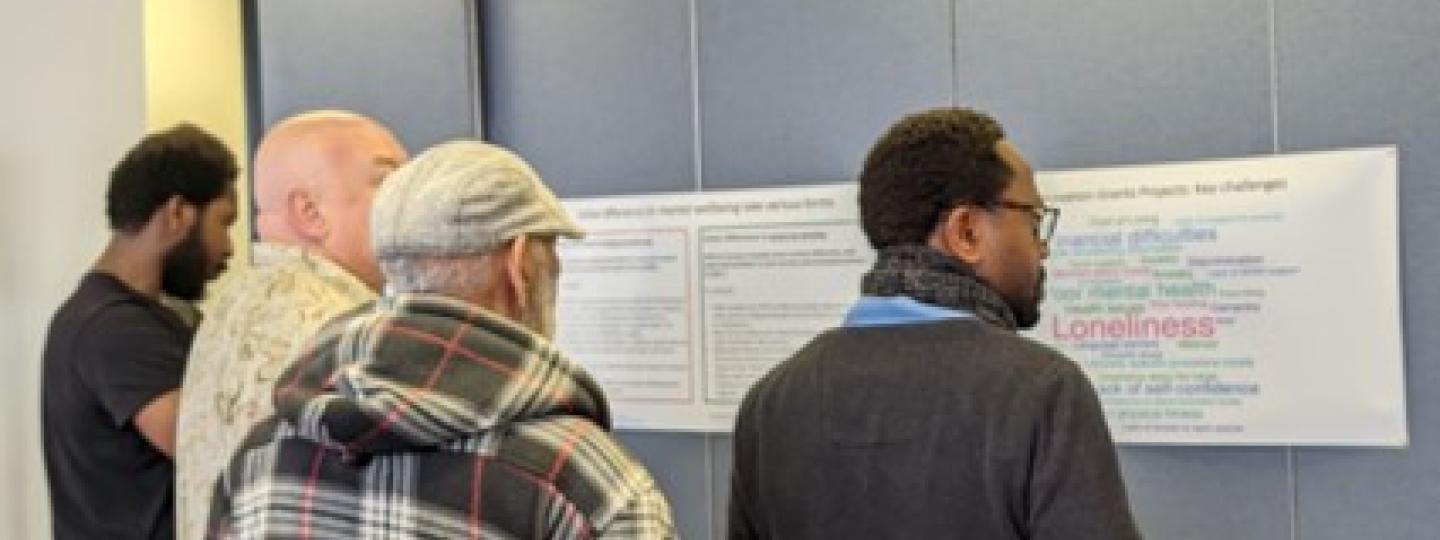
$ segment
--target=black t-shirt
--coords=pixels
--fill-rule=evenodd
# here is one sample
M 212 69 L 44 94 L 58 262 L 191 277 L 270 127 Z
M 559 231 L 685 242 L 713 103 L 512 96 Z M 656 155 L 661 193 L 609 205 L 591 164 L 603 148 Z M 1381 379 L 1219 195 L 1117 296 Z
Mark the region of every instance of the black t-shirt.
M 52 319 L 44 353 L 42 392 L 45 458 L 51 497 L 54 535 L 57 540 L 113 538 L 173 539 L 173 462 L 144 439 L 132 420 L 144 406 L 164 393 L 179 388 L 194 331 L 166 308 L 133 290 L 109 274 L 94 272 L 87 274 Z

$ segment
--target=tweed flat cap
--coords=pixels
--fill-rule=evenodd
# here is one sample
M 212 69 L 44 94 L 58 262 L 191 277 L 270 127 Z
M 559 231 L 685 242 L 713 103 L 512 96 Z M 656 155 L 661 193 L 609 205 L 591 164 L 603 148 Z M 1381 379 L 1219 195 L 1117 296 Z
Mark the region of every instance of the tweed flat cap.
M 379 260 L 423 256 L 448 256 L 482 254 L 517 236 L 537 234 L 581 238 L 585 233 L 573 220 L 531 167 L 516 154 L 499 146 L 479 141 L 462 140 L 443 143 L 425 151 L 387 177 L 377 194 L 372 211 L 372 245 Z

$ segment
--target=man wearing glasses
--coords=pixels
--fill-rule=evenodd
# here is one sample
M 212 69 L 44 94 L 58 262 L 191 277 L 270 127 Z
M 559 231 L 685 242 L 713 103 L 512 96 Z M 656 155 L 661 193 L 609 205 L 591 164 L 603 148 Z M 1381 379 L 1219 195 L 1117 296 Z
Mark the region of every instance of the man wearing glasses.
M 1115 452 L 1095 391 L 1078 368 L 1060 353 L 1014 332 L 1037 324 L 1044 280 L 1043 261 L 1060 212 L 1045 206 L 1035 187 L 1033 171 L 993 119 L 970 109 L 944 108 L 912 115 L 893 125 L 871 150 L 859 179 L 861 223 L 878 257 L 862 284 L 863 295 L 840 327 L 823 333 L 755 385 L 742 404 L 735 430 L 730 525 L 731 538 L 916 538 L 1129 540 L 1140 537 L 1132 519 Z

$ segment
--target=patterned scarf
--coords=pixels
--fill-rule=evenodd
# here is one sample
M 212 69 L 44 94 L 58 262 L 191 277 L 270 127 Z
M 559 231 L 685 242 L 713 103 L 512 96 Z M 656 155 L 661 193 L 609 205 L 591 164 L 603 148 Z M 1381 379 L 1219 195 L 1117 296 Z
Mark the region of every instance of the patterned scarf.
M 608 405 L 600 388 L 590 375 L 545 339 L 513 321 L 467 302 L 437 294 L 401 294 L 386 296 L 322 327 L 306 352 L 275 385 L 276 414 L 296 425 L 303 437 L 340 446 L 351 457 L 435 447 L 480 436 L 489 431 L 559 416 L 581 417 L 608 431 L 610 424 Z
M 1017 329 L 1016 319 L 1011 309 L 1001 296 L 982 282 L 967 265 L 930 247 L 922 245 L 900 245 L 884 248 L 878 252 L 876 263 L 862 280 L 862 294 L 869 296 L 904 296 L 933 305 L 972 312 L 980 319 L 1009 330 Z

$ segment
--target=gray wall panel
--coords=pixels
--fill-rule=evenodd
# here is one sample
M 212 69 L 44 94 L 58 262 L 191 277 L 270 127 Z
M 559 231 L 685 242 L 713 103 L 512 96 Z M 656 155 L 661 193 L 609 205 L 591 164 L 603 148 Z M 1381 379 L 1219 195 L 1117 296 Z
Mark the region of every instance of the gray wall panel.
M 728 501 L 730 494 L 730 476 L 733 465 L 733 437 L 729 434 L 713 434 L 708 437 L 711 456 L 711 473 L 713 477 L 711 484 L 714 502 L 711 518 L 713 532 L 711 538 L 726 538 L 726 534 L 728 522 Z
M 268 126 L 293 113 L 316 108 L 346 108 L 365 113 L 389 125 L 412 152 L 455 137 L 472 136 L 478 131 L 474 123 L 477 99 L 472 66 L 474 53 L 469 32 L 472 26 L 467 5 L 471 0 L 349 0 L 342 2 L 279 0 L 257 0 L 259 57 L 263 125 Z
M 561 197 L 694 189 L 693 99 L 688 5 L 674 0 L 591 0 L 582 2 L 549 0 L 496 0 L 484 2 L 488 137 L 519 150 L 554 185 Z
M 1428 283 L 1440 260 L 1440 244 L 1435 235 L 1440 222 L 1440 74 L 1440 3 L 1428 0 L 1277 0 L 1277 42 L 1279 55 L 1280 141 L 1286 151 L 1378 144 L 1398 144 L 1400 149 L 1400 203 L 1410 449 L 1400 450 L 1305 449 L 1298 454 L 1300 533 L 1307 540 L 1435 538 L 1440 485 L 1440 400 L 1433 389 L 1440 387 L 1440 337 L 1432 330 L 1440 321 L 1440 291 Z
M 1146 538 L 1170 540 L 1269 539 L 1289 538 L 1291 505 L 1291 494 L 1287 477 L 1287 463 L 1285 450 L 1254 448 L 1154 447 L 1126 446 L 1121 448 L 1120 455 L 1133 510 Z
M 949 104 L 951 95 L 950 2 L 942 0 L 879 2 L 871 0 L 699 0 L 700 70 L 704 187 L 713 188 L 852 180 L 872 140 L 900 114 L 922 107 Z
M 1127 0 L 991 2 L 982 0 L 958 0 L 957 14 L 959 101 L 992 112 L 1002 121 L 1039 168 L 1057 168 L 1248 154 L 1271 151 L 1267 5 L 1265 0 L 1164 0 L 1137 2 Z

